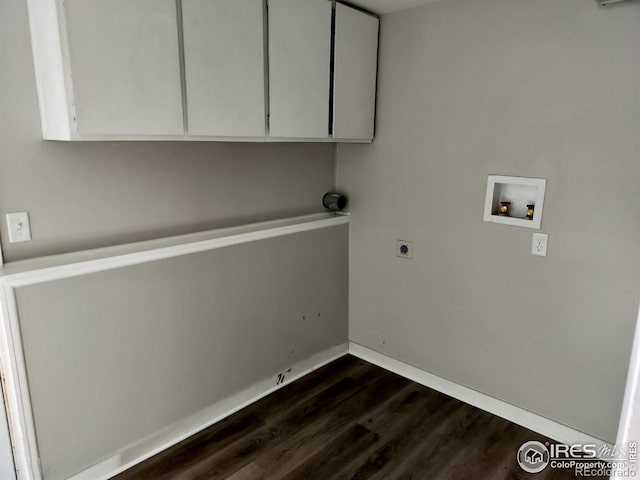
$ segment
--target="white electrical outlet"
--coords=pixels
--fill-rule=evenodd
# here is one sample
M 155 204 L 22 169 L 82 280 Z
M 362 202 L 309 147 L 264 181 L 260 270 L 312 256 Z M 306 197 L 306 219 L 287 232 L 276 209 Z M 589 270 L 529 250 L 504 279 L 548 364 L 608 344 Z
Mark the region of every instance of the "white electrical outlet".
M 10 243 L 26 242 L 31 240 L 31 233 L 30 229 L 29 216 L 28 212 L 18 212 L 16 213 L 10 213 L 6 214 L 7 223 Z
M 542 233 L 534 233 L 533 236 L 531 251 L 532 255 L 547 257 L 548 234 Z
M 397 240 L 396 256 L 401 258 L 412 259 L 413 253 L 413 242 L 404 240 Z

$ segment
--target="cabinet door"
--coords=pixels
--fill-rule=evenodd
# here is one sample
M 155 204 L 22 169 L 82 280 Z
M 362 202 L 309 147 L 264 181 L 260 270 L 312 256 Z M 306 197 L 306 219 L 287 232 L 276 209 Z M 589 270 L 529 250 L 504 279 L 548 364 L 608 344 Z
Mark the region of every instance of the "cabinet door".
M 331 2 L 327 0 L 269 0 L 269 79 L 270 135 L 276 137 L 327 138 L 329 127 L 330 58 L 331 54 L 331 19 L 332 9 Z
M 72 80 L 79 133 L 89 134 L 156 135 L 179 135 L 184 134 L 176 0 L 65 0 L 64 9 L 68 38 Z
M 334 86 L 333 99 L 333 137 L 339 139 L 372 139 L 374 132 L 379 19 L 370 15 L 341 4 L 336 4 L 335 20 Z
M 264 0 L 183 0 L 182 4 L 188 124 L 189 135 L 232 136 L 264 136 L 266 128 L 264 45 Z

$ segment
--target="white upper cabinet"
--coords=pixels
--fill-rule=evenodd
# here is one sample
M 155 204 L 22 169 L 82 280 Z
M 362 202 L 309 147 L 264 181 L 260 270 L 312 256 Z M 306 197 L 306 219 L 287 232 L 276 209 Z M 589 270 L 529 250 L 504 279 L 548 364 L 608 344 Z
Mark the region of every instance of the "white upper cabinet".
M 269 0 L 269 78 L 270 136 L 275 137 L 314 138 L 329 138 L 329 112 L 332 3 L 327 0 Z
M 77 116 L 77 129 L 80 134 L 147 135 L 178 135 L 184 133 L 176 4 L 174 0 L 64 0 L 64 20 L 66 24 L 74 102 Z
M 373 135 L 376 85 L 378 18 L 330 0 L 27 0 L 43 136 L 51 140 L 159 140 L 371 142 Z
M 333 138 L 338 139 L 372 139 L 374 134 L 379 18 L 338 3 L 335 12 L 334 80 L 333 99 Z
M 220 136 L 264 137 L 266 133 L 264 21 L 265 11 L 263 0 L 183 0 L 182 5 L 186 91 L 189 135 Z

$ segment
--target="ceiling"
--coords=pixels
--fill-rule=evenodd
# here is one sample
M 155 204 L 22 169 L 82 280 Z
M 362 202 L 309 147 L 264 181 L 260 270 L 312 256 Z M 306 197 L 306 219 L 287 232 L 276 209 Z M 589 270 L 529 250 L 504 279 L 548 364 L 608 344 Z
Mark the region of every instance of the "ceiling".
M 406 9 L 430 3 L 434 3 L 440 0 L 349 0 L 348 3 L 350 3 L 377 14 L 384 14 Z

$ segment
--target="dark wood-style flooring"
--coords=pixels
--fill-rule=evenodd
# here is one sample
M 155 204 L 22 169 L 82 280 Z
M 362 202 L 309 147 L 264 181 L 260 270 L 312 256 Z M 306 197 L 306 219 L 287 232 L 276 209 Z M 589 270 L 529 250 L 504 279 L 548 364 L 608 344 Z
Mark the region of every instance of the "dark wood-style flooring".
M 514 479 L 561 480 L 575 478 L 571 471 L 547 469 L 539 474 L 526 474 L 516 463 L 516 453 L 521 444 L 529 440 L 549 441 L 540 435 L 351 356 L 345 356 L 283 388 L 194 436 L 115 477 L 119 480 L 210 480 L 217 479 L 240 480 L 278 479 L 331 480 L 353 479 L 488 480 Z

